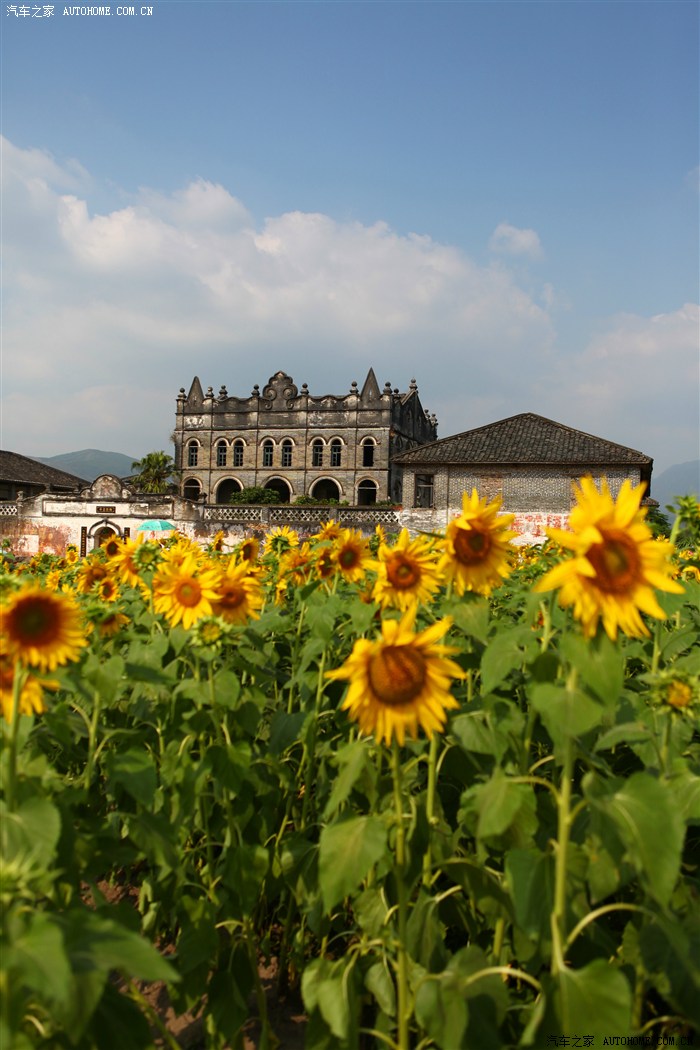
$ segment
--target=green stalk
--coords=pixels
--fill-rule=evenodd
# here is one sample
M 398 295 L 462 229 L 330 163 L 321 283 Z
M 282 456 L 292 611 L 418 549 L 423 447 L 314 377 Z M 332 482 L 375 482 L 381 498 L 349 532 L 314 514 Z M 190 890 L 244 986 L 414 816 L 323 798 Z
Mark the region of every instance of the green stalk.
M 100 706 L 100 692 L 96 689 L 93 696 L 93 709 L 88 729 L 88 756 L 85 771 L 85 778 L 84 783 L 86 791 L 89 792 L 91 782 L 92 778 L 96 753 L 96 744 Z
M 551 972 L 554 977 L 564 969 L 564 946 L 566 942 L 566 901 L 568 849 L 572 819 L 571 808 L 571 786 L 573 770 L 573 756 L 571 739 L 567 737 L 564 744 L 564 756 L 558 800 L 558 832 L 555 873 L 554 903 L 551 916 L 552 950 Z
M 26 671 L 20 668 L 19 664 L 15 663 L 13 678 L 12 704 L 8 764 L 7 803 L 8 812 L 13 812 L 15 807 L 17 772 L 17 746 L 19 719 L 19 710 L 21 693 L 26 677 Z
M 422 881 L 426 889 L 430 887 L 432 875 L 432 839 L 434 827 L 436 822 L 434 814 L 435 806 L 437 759 L 439 738 L 437 733 L 433 733 L 430 744 L 428 763 L 428 774 L 426 804 L 426 814 L 428 825 L 428 843 L 423 862 L 423 874 Z
M 397 996 L 398 1050 L 409 1050 L 409 1009 L 408 960 L 406 948 L 406 938 L 408 903 L 405 880 L 406 868 L 406 850 L 402 795 L 400 755 L 398 743 L 394 737 L 392 744 L 392 769 L 395 813 L 396 817 L 395 862 L 395 874 L 397 890 L 398 935 L 397 950 Z

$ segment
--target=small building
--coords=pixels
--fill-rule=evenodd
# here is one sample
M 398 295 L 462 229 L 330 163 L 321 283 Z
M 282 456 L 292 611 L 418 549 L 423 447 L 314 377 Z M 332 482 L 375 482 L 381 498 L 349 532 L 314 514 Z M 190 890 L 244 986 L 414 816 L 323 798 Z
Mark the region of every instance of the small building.
M 257 384 L 249 397 L 229 396 L 224 385 L 215 396 L 212 386 L 204 393 L 196 376 L 187 395 L 182 387 L 177 399 L 174 439 L 176 467 L 180 473 L 180 494 L 187 499 L 213 504 L 228 504 L 232 495 L 246 487 L 273 488 L 282 503 L 294 502 L 301 495 L 320 500 L 365 506 L 384 501 L 402 502 L 401 471 L 393 467 L 396 454 L 437 439 L 437 420 L 422 408 L 415 379 L 403 393 L 387 382 L 381 390 L 371 368 L 361 389 L 355 381 L 347 394 L 313 396 L 304 383 L 300 390 L 289 375 L 279 370 L 261 390 Z
M 20 493 L 27 498 L 46 492 L 59 493 L 69 493 L 76 492 L 87 484 L 85 480 L 20 454 L 8 451 L 0 451 L 0 501 L 14 501 Z
M 546 527 L 565 527 L 573 500 L 573 481 L 590 474 L 597 482 L 606 477 L 613 495 L 618 492 L 624 480 L 646 483 L 649 497 L 653 460 L 643 453 L 572 428 L 533 413 L 523 413 L 404 452 L 394 458 L 394 466 L 403 470 L 404 515 L 411 529 L 428 531 L 444 529 L 450 519 L 462 511 L 462 493 L 476 488 L 482 498 L 503 497 L 502 511 L 515 513 L 515 526 L 523 543 L 543 540 Z

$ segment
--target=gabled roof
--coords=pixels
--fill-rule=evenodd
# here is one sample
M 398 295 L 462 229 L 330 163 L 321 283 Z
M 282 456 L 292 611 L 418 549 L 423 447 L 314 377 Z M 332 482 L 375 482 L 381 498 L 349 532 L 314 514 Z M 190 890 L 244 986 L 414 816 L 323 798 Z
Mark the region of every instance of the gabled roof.
M 89 483 L 83 479 L 17 453 L 6 451 L 0 451 L 0 480 L 8 482 L 36 485 L 43 485 L 46 489 L 69 491 Z
M 419 465 L 561 465 L 580 466 L 651 465 L 652 459 L 641 452 L 574 429 L 533 413 L 523 413 L 478 428 L 432 442 L 396 456 L 393 461 L 406 466 Z

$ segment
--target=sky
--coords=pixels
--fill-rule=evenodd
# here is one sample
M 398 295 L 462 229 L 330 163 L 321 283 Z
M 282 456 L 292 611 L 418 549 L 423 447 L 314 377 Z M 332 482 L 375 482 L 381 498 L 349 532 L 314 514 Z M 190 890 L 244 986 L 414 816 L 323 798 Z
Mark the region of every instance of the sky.
M 379 381 L 405 390 L 415 376 L 424 408 L 438 416 L 440 438 L 523 412 L 534 412 L 649 454 L 657 471 L 699 457 L 699 12 L 696 0 L 413 2 L 169 0 L 146 5 L 72 6 L 14 5 L 3 2 L 1 55 L 2 447 L 32 457 L 96 448 L 139 457 L 152 450 L 170 450 L 177 392 L 198 374 L 203 385 L 244 397 L 280 369 L 317 394 L 344 394 L 373 367 Z

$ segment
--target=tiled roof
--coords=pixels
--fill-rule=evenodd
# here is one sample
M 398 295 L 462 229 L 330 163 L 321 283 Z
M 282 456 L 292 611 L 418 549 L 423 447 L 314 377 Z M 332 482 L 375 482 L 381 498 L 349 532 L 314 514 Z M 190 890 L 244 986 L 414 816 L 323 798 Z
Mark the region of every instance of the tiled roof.
M 72 490 L 89 484 L 85 480 L 73 475 L 14 452 L 0 451 L 0 481 L 41 485 L 54 490 Z
M 524 413 L 418 447 L 394 457 L 394 462 L 407 466 L 427 464 L 434 465 L 480 464 L 501 465 L 561 465 L 584 466 L 641 465 L 651 464 L 651 458 L 641 452 L 574 429 L 533 413 Z

